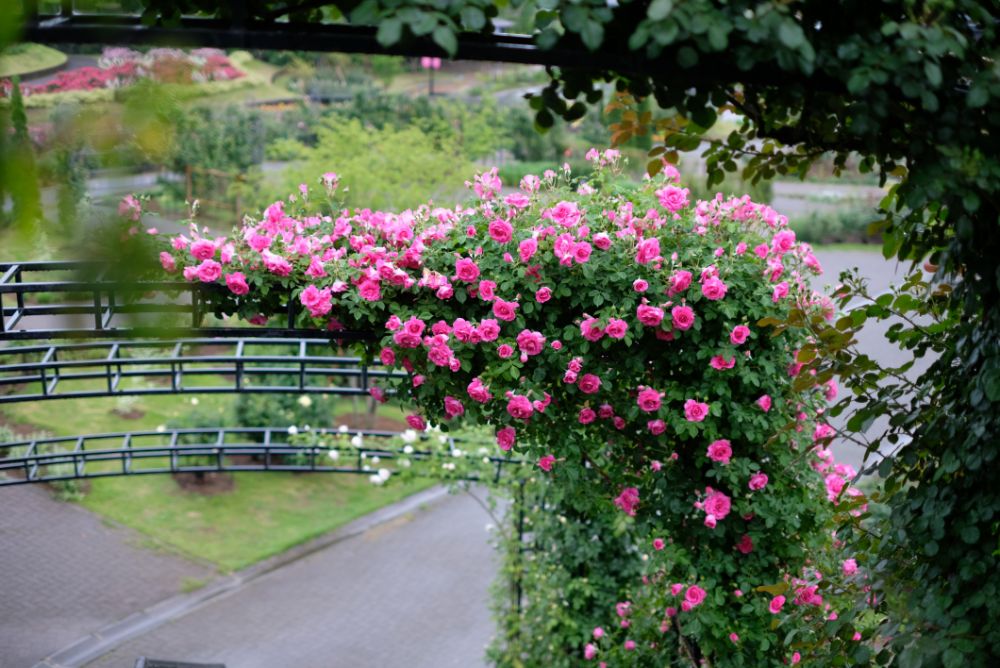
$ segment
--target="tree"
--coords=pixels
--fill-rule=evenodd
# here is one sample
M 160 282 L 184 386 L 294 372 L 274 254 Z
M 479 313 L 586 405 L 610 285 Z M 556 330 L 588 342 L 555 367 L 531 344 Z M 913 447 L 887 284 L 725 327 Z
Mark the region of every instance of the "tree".
M 41 200 L 33 147 L 29 136 L 19 78 L 15 77 L 13 81 L 11 98 L 10 115 L 13 132 L 8 143 L 9 161 L 5 161 L 7 182 L 10 189 L 13 206 L 13 218 L 16 224 L 26 229 L 40 221 L 42 217 Z

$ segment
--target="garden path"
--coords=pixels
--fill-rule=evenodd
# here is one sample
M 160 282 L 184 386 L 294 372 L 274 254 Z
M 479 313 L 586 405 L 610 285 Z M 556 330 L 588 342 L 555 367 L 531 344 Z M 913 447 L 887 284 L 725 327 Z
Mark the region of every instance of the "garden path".
M 298 668 L 379 667 L 436 668 L 480 666 L 494 627 L 488 608 L 488 588 L 498 567 L 484 527 L 490 518 L 470 496 L 462 495 L 446 498 L 431 509 L 411 513 L 344 540 L 258 578 L 233 593 L 212 599 L 193 611 L 123 645 L 90 664 L 87 668 L 123 668 L 140 656 L 168 660 L 223 663 L 234 668 L 269 668 L 294 665 Z
M 136 532 L 104 523 L 101 518 L 74 504 L 55 501 L 44 487 L 33 485 L 0 489 L 0 562 L 3 566 L 3 580 L 0 586 L 0 668 L 24 668 L 111 623 L 180 592 L 184 586 L 212 578 L 214 569 L 165 552 L 149 549 L 149 541 Z

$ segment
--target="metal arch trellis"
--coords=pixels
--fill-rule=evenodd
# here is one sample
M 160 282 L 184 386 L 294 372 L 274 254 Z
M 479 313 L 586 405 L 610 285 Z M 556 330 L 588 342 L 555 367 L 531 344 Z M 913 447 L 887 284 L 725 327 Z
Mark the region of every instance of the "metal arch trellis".
M 39 438 L 0 444 L 0 475 L 0 487 L 65 480 L 131 475 L 255 471 L 260 472 L 313 472 L 347 474 L 372 474 L 380 460 L 453 461 L 459 444 L 463 447 L 486 446 L 482 443 L 447 437 L 448 448 L 444 452 L 426 447 L 428 436 L 409 451 L 390 442 L 399 432 L 379 430 L 351 430 L 348 434 L 360 438 L 358 443 L 333 447 L 292 444 L 286 428 L 206 427 Z M 480 454 L 468 456 L 484 457 L 492 469 L 494 482 L 500 480 L 504 467 L 519 466 L 521 461 L 510 458 Z M 480 481 L 479 476 L 449 476 L 441 473 L 442 478 L 464 481 Z
M 0 262 L 0 404 L 64 398 L 191 393 L 256 393 L 289 392 L 306 394 L 367 395 L 374 379 L 401 376 L 381 365 L 336 350 L 345 343 L 373 341 L 373 332 L 340 330 L 321 337 L 316 330 L 296 327 L 296 301 L 289 299 L 283 328 L 204 325 L 207 316 L 215 312 L 214 287 L 197 282 L 140 280 L 125 281 L 107 277 L 107 269 L 88 262 Z M 453 455 L 456 441 L 448 437 L 449 449 L 443 453 L 428 449 L 409 452 L 388 442 L 400 432 L 351 429 L 352 434 L 382 442 L 380 446 L 343 445 L 344 462 L 329 460 L 329 448 L 292 444 L 286 427 L 246 428 L 207 427 L 79 435 L 0 443 L 0 486 L 119 475 L 224 471 L 284 471 L 371 474 L 370 458 L 426 460 Z M 521 464 L 520 460 L 485 455 L 498 482 L 505 466 Z M 191 338 L 168 338 L 183 333 Z M 96 341 L 60 342 L 90 338 Z M 165 315 L 169 320 L 148 321 Z

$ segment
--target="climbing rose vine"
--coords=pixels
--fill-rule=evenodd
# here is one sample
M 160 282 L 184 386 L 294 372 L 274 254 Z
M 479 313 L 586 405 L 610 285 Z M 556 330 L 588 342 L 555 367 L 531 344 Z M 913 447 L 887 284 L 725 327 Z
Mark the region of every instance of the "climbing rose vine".
M 418 431 L 433 423 L 448 431 L 466 422 L 491 426 L 498 450 L 528 461 L 551 491 L 540 508 L 568 521 L 588 543 L 613 547 L 616 573 L 596 561 L 559 572 L 561 539 L 537 545 L 523 576 L 537 586 L 509 624 L 519 628 L 494 660 L 512 665 L 545 655 L 546 665 L 569 665 L 588 660 L 618 665 L 651 665 L 667 657 L 687 665 L 742 666 L 777 665 L 823 654 L 831 646 L 816 629 L 838 616 L 838 605 L 854 605 L 847 592 L 865 577 L 856 565 L 840 570 L 829 525 L 833 513 L 861 505 L 850 468 L 834 463 L 827 447 L 833 432 L 822 420 L 823 403 L 837 392 L 833 384 L 803 393 L 793 389 L 805 330 L 788 327 L 772 333 L 761 321 L 783 322 L 792 306 L 833 317 L 831 302 L 811 291 L 805 276 L 822 271 L 808 244 L 799 243 L 782 215 L 746 197 L 693 202 L 673 168 L 636 186 L 622 181 L 616 151 L 590 152 L 596 171 L 589 183 L 573 179 L 567 168 L 504 187 L 493 168 L 466 183 L 474 195 L 467 206 L 425 206 L 399 213 L 338 208 L 338 178 L 333 172 L 241 225 L 230 238 L 192 232 L 165 240 L 159 260 L 165 271 L 212 287 L 218 312 L 260 324 L 295 307 L 299 325 L 325 330 L 369 330 L 379 337 L 366 354 L 401 373 L 371 392 L 380 401 L 396 399 L 413 409 L 406 421 Z M 600 573 L 603 589 L 576 586 Z M 579 596 L 590 603 L 570 609 L 568 598 Z

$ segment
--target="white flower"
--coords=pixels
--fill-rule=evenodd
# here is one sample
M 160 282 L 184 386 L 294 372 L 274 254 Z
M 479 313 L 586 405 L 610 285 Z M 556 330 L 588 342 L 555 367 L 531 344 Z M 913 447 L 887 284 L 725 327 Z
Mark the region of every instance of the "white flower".
M 411 462 L 409 459 L 403 458 L 399 460 L 398 461 L 399 465 L 404 468 L 408 468 L 411 466 Z
M 298 434 L 298 428 L 293 425 L 288 427 L 287 432 L 290 435 L 294 435 Z
M 448 437 L 446 435 L 442 434 L 443 435 L 438 436 L 438 441 L 442 444 L 446 443 L 448 441 Z
M 377 456 L 373 456 L 371 460 L 372 464 L 376 464 L 380 463 L 380 457 L 376 455 Z
M 485 455 L 482 459 L 483 463 L 485 464 L 489 464 L 490 462 L 490 461 L 489 457 L 485 457 Z
M 414 443 L 418 439 L 418 435 L 416 431 L 412 429 L 406 429 L 401 435 L 401 440 L 405 443 Z
M 362 447 L 363 443 L 363 436 L 360 432 L 350 439 L 351 445 L 357 448 Z
M 450 471 L 454 471 L 456 467 L 454 463 L 452 462 L 447 462 L 441 465 L 444 470 Z
M 339 451 L 335 450 L 336 449 L 332 449 L 328 451 L 328 456 L 331 460 L 336 461 L 338 460 L 340 455 Z
M 338 426 L 338 432 L 342 433 L 346 433 L 350 430 L 349 429 L 347 425 L 342 424 Z
M 161 424 L 156 427 L 156 432 L 161 433 L 165 432 L 166 430 L 166 426 Z
M 297 403 L 304 408 L 309 408 L 313 402 L 311 398 L 307 395 L 303 395 L 299 397 Z
M 196 397 L 192 397 L 190 400 L 191 405 L 198 405 L 199 403 L 199 399 Z
M 489 455 L 489 449 L 485 447 L 480 447 L 477 452 L 481 455 Z
M 406 454 L 411 454 L 414 452 L 414 448 L 410 445 L 406 445 L 405 447 L 404 445 L 403 452 Z
M 383 481 L 387 481 L 391 475 L 391 470 L 384 468 L 379 468 L 377 474 L 377 476 L 383 480 Z
M 377 486 L 382 486 L 386 481 L 378 475 L 374 474 L 368 477 L 371 483 Z
M 458 458 L 463 457 L 465 453 L 461 450 L 456 448 L 452 449 L 450 454 L 454 457 Z

